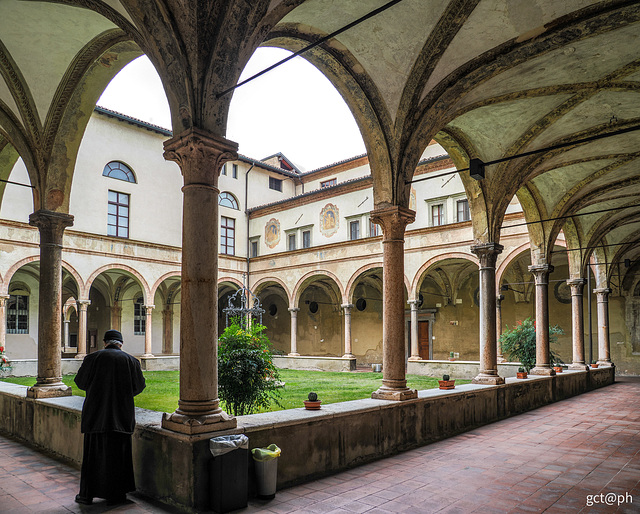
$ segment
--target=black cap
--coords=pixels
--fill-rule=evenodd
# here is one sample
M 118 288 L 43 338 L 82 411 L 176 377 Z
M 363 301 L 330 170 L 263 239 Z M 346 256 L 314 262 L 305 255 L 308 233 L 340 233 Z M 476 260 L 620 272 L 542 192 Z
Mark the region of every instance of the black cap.
M 118 341 L 123 342 L 123 338 L 122 333 L 116 330 L 109 330 L 105 333 L 103 341 Z

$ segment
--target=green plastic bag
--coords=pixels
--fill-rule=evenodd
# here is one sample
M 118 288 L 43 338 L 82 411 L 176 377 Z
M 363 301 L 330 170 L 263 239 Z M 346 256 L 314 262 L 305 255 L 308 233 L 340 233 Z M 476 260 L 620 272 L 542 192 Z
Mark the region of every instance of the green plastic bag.
M 280 448 L 274 444 L 270 444 L 267 448 L 255 448 L 251 450 L 254 460 L 258 462 L 262 462 L 272 460 L 280 456 L 281 452 Z

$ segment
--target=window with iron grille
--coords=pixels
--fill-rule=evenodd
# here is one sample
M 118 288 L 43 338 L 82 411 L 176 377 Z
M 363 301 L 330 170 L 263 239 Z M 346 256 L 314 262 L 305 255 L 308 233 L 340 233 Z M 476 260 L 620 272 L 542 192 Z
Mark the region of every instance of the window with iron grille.
M 134 303 L 134 335 L 144 335 L 146 328 L 146 310 L 143 304 L 143 298 L 139 297 Z
M 116 237 L 127 238 L 129 237 L 129 208 L 130 198 L 128 194 L 108 190 L 108 235 Z
M 221 219 L 221 232 L 220 236 L 221 246 L 221 253 L 227 255 L 235 255 L 235 219 L 222 216 Z
M 467 199 L 463 199 L 465 200 L 460 200 L 456 202 L 457 208 L 457 222 L 470 221 L 470 213 L 468 201 Z
M 23 295 L 10 295 L 7 304 L 7 321 L 6 330 L 8 334 L 28 334 L 29 332 L 28 318 L 29 312 L 29 296 Z
M 277 179 L 273 177 L 269 177 L 269 188 L 277 191 L 282 192 L 282 182 L 284 182 L 280 179 Z

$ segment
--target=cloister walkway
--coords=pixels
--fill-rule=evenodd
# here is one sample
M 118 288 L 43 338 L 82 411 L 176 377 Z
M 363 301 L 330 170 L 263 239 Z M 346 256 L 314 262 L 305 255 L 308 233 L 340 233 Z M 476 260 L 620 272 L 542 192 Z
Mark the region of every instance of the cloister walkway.
M 615 384 L 471 431 L 461 435 L 306 484 L 280 491 L 273 501 L 251 500 L 249 508 L 240 512 L 311 513 L 431 513 L 566 512 L 602 513 L 608 512 L 640 513 L 640 378 L 620 377 Z M 132 495 L 130 504 L 113 509 L 99 503 L 92 506 L 79 506 L 73 502 L 79 479 L 78 471 L 4 437 L 0 437 L 0 512 L 178 512 Z M 604 505 L 600 502 L 613 499 L 615 505 Z

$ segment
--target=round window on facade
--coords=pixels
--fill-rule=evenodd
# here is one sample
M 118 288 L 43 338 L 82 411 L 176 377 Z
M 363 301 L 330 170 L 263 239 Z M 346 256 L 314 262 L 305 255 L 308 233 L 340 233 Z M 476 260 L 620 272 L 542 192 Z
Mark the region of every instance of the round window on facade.
M 277 313 L 277 308 L 276 304 L 271 304 L 268 309 L 271 316 L 275 316 Z
M 360 311 L 364 311 L 366 308 L 366 304 L 367 306 L 366 300 L 363 298 L 359 298 L 356 302 L 356 308 Z
M 315 314 L 318 310 L 319 307 L 317 302 L 313 301 L 311 303 L 310 301 L 309 308 L 310 312 Z

